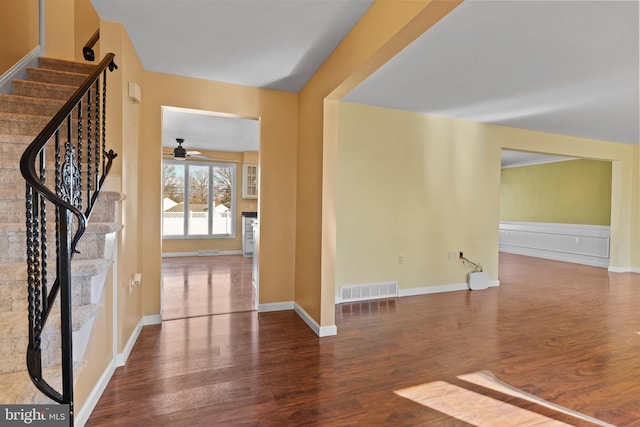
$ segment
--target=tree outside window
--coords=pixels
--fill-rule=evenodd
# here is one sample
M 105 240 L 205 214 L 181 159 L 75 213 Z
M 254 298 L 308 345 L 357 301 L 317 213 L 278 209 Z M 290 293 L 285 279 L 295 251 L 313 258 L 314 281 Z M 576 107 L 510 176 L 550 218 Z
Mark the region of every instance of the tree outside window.
M 198 162 L 185 162 L 165 161 L 163 165 L 163 235 L 176 237 L 187 238 L 195 236 L 226 237 L 235 235 L 234 223 L 235 213 L 234 192 L 235 182 L 235 164 L 229 164 Z M 186 201 L 184 194 L 188 194 Z

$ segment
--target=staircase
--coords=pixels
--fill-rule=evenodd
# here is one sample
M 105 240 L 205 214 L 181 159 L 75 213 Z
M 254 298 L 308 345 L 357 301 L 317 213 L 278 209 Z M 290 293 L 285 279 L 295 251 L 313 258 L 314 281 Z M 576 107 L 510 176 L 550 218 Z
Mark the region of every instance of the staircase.
M 71 96 L 90 73 L 96 69 L 95 65 L 40 57 L 39 68 L 28 69 L 28 80 L 13 81 L 13 95 L 0 94 L 0 397 L 2 404 L 22 403 L 48 403 L 53 402 L 33 385 L 26 368 L 26 351 L 28 343 L 26 226 L 25 221 L 25 181 L 20 172 L 20 157 L 27 147 Z M 98 310 L 107 273 L 112 264 L 113 240 L 106 237 L 120 231 L 121 225 L 117 223 L 116 204 L 123 198 L 120 193 L 101 191 L 86 232 L 78 246 L 79 253 L 72 260 L 73 342 L 74 375 L 76 379 L 83 365 L 83 359 L 95 316 Z M 58 297 L 44 329 L 42 340 L 42 355 L 43 378 L 58 390 L 61 386 L 61 361 L 60 314 Z M 50 245 L 55 245 L 54 224 L 47 223 Z M 55 276 L 55 260 L 51 260 L 54 271 L 49 273 L 51 284 Z

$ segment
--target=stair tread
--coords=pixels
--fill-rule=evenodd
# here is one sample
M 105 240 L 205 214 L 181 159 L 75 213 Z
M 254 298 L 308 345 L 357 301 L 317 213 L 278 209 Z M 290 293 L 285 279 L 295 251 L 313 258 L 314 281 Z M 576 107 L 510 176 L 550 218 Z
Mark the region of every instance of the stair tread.
M 39 67 L 46 69 L 59 69 L 55 67 L 69 67 L 77 69 L 83 69 L 83 73 L 89 74 L 96 70 L 97 65 L 93 63 L 81 62 L 68 60 L 43 56 L 44 57 L 39 57 Z
M 5 340 L 12 340 L 18 337 L 26 337 L 28 334 L 28 312 L 25 308 L 24 310 L 0 312 L 0 322 L 3 326 L 3 333 L 0 337 L 0 341 Z M 73 305 L 72 325 L 73 331 L 79 330 L 88 320 L 96 314 L 100 304 L 87 304 L 83 305 Z M 60 328 L 60 320 L 59 316 L 50 316 L 47 322 L 48 333 L 57 334 Z
M 84 235 L 93 234 L 117 232 L 123 228 L 122 224 L 115 222 L 93 222 L 89 221 Z M 26 231 L 26 223 L 0 223 L 0 235 L 10 236 L 11 235 L 24 235 Z
M 34 137 L 24 135 L 4 134 L 0 134 L 0 143 L 26 144 L 30 144 L 34 139 Z
M 33 67 L 28 67 L 25 69 L 29 72 L 41 72 L 55 75 L 66 76 L 66 75 L 71 76 L 81 76 L 85 77 L 90 73 L 83 73 L 71 71 L 54 69 L 53 68 Z
M 37 86 L 48 87 L 52 89 L 55 88 L 76 89 L 77 89 L 78 85 L 72 85 L 56 83 L 51 83 L 29 80 L 14 79 L 13 82 L 14 83 L 22 84 L 30 86 Z
M 7 119 L 19 121 L 19 120 L 32 122 L 33 121 L 41 121 L 47 123 L 52 119 L 50 117 L 37 115 L 28 114 L 14 113 L 4 112 L 0 112 L 0 119 L 4 118 Z
M 30 378 L 25 366 L 24 370 L 4 374 L 0 374 L 0 381 L 3 385 L 0 389 L 0 401 L 6 404 L 40 404 L 53 403 L 53 401 L 40 392 L 33 384 Z M 60 366 L 53 366 L 51 367 L 43 368 L 43 375 L 47 380 L 48 383 L 55 387 L 55 384 L 59 384 L 61 376 L 60 371 Z
M 15 198 L 24 200 L 26 196 L 25 195 L 25 189 L 21 187 L 12 187 L 10 188 L 0 188 L 0 200 L 7 199 L 11 199 Z M 124 200 L 125 198 L 125 194 L 119 192 L 102 190 L 99 197 L 99 201 L 106 201 L 108 202 Z
M 72 260 L 72 274 L 80 276 L 89 276 L 97 274 L 102 269 L 106 267 L 107 268 L 113 264 L 113 261 L 105 258 L 93 258 L 91 259 L 76 259 Z M 0 263 L 0 281 L 5 281 L 19 277 L 27 278 L 27 266 L 25 261 L 20 263 Z
M 20 101 L 30 103 L 40 103 L 50 105 L 58 105 L 62 106 L 65 102 L 61 100 L 47 98 L 33 97 L 26 96 L 22 95 L 8 94 L 0 94 L 0 99 L 5 101 L 12 100 Z
M 0 374 L 0 382 L 3 386 L 0 389 L 0 401 L 4 404 L 47 404 L 53 402 L 33 385 L 25 365 L 24 369 L 13 372 Z M 44 379 L 55 389 L 61 391 L 61 366 L 60 364 L 42 368 L 42 374 Z M 78 378 L 79 374 L 86 366 L 86 360 L 82 360 L 73 362 L 74 378 Z

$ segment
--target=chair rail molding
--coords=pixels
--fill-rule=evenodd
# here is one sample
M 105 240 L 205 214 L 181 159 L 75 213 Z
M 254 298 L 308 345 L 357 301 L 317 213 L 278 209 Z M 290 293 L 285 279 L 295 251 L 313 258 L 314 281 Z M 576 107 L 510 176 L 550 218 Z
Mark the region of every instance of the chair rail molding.
M 601 267 L 609 267 L 610 245 L 610 227 L 597 225 L 563 224 L 532 222 L 513 222 L 501 221 L 499 228 L 499 250 L 503 252 L 524 255 Z

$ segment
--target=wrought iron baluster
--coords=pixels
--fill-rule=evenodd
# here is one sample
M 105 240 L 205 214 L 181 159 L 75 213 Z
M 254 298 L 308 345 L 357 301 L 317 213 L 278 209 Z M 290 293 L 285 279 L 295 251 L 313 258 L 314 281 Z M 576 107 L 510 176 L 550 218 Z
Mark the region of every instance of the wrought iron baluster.
M 106 147 L 106 92 L 107 88 L 106 69 L 103 71 L 102 84 L 103 89 L 102 92 L 102 133 L 101 137 L 102 147 L 101 151 L 102 155 L 102 176 L 106 175 L 106 163 L 105 159 Z
M 60 140 L 59 132 L 56 132 L 55 137 L 54 147 L 55 153 L 55 192 L 57 196 L 62 197 L 61 173 Z M 60 223 L 59 212 L 57 208 L 55 211 L 56 232 L 55 230 L 56 246 L 56 260 L 59 260 L 60 256 Z M 59 261 L 57 261 L 56 270 L 57 272 L 56 277 L 59 277 L 59 265 L 58 267 Z
M 78 133 L 77 138 L 77 158 L 76 162 L 79 173 L 78 174 L 78 185 L 77 198 L 78 196 L 77 205 L 78 209 L 82 211 L 82 157 L 83 153 L 82 146 L 82 131 L 83 133 L 82 120 L 83 116 L 82 111 L 82 100 L 80 100 L 77 106 L 77 115 L 78 113 L 77 122 Z
M 34 331 L 33 349 L 36 353 L 40 353 L 41 345 L 42 319 L 42 304 L 41 285 L 40 248 L 40 241 L 39 214 L 39 194 L 33 194 L 32 201 L 33 211 L 32 234 L 33 238 L 32 243 L 33 271 L 32 269 L 33 279 L 33 289 Z
M 35 345 L 35 293 L 34 251 L 33 253 L 34 241 L 33 231 L 34 227 L 34 221 L 33 202 L 34 192 L 30 184 L 26 183 L 26 236 L 27 258 L 27 281 L 28 303 L 29 343 L 29 351 L 27 355 L 29 361 L 34 364 L 32 351 Z
M 41 237 L 41 270 L 42 306 L 43 313 L 48 311 L 48 302 L 47 298 L 48 294 L 48 268 L 47 223 L 46 200 L 43 195 L 39 195 L 40 213 Z M 40 154 L 40 181 L 42 185 L 46 185 L 46 151 L 44 147 Z
M 100 126 L 101 122 L 100 117 L 100 92 L 99 79 L 97 79 L 95 83 L 95 161 L 95 175 L 96 188 L 98 188 L 99 173 L 100 157 Z
M 87 203 L 91 202 L 92 180 L 92 138 L 91 131 L 92 133 L 91 119 L 92 119 L 91 115 L 92 105 L 90 101 L 92 94 L 91 88 L 89 87 L 87 97 L 87 185 Z

